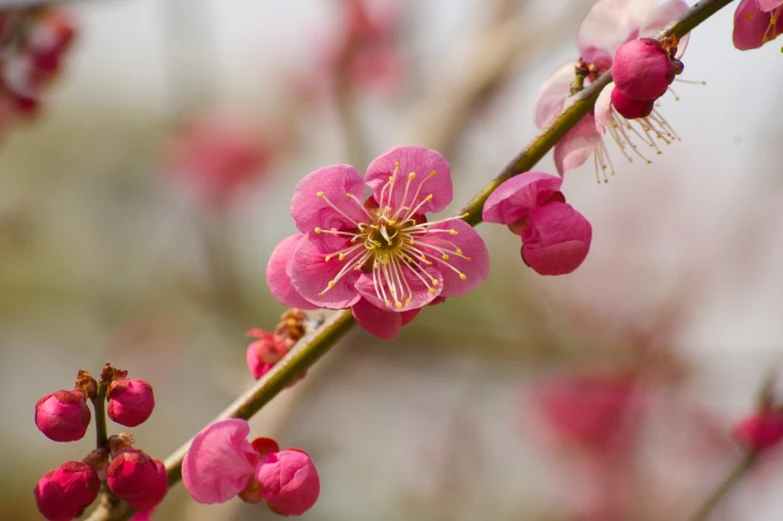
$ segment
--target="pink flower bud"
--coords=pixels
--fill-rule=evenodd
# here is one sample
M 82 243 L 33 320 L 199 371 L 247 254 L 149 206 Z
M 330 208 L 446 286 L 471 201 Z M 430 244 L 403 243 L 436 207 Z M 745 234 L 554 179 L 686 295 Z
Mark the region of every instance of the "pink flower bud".
M 62 503 L 84 507 L 89 505 L 96 499 L 100 489 L 101 482 L 96 472 L 91 465 L 83 462 L 71 461 L 66 461 L 55 471 L 51 477 L 51 481 Z
M 153 460 L 157 471 L 156 476 L 150 487 L 142 495 L 127 498 L 127 502 L 130 507 L 138 511 L 145 511 L 150 510 L 159 504 L 164 498 L 168 490 L 169 484 L 165 467 L 161 461 L 157 460 Z
M 620 115 L 627 119 L 636 119 L 646 117 L 650 115 L 654 107 L 655 100 L 639 100 L 629 97 L 624 94 L 617 88 L 613 88 L 611 92 L 611 101 L 612 105 Z
M 91 413 L 82 394 L 74 391 L 61 390 L 38 399 L 35 408 L 35 419 L 36 425 L 41 432 L 51 440 L 59 442 L 67 442 L 79 440 L 84 436 L 91 420 Z
M 44 476 L 37 484 L 34 490 L 34 494 L 38 511 L 49 521 L 69 521 L 79 516 L 84 508 L 83 506 L 66 504 L 61 499 L 52 482 L 52 477 L 55 471 L 49 471 Z
M 147 454 L 142 451 L 130 448 L 116 455 L 107 469 L 107 483 L 112 492 L 124 498 L 135 498 L 144 495 L 155 481 L 158 471 L 156 464 Z
M 258 339 L 248 345 L 246 357 L 248 367 L 254 378 L 258 379 L 271 369 L 272 367 L 288 353 L 295 343 L 293 340 L 257 328 L 249 330 L 246 335 Z M 293 384 L 304 376 L 303 373 L 299 378 L 290 384 L 289 386 Z
M 256 479 L 261 486 L 261 493 L 271 510 L 282 515 L 301 515 L 314 505 L 320 492 L 320 481 L 316 468 L 308 454 L 296 449 L 289 449 L 278 452 L 271 453 L 260 460 L 255 473 Z
M 153 389 L 145 380 L 125 380 L 113 381 L 107 392 L 108 404 L 107 412 L 110 418 L 116 423 L 130 427 L 138 426 L 149 418 L 154 408 L 155 403 Z
M 617 88 L 628 97 L 639 100 L 654 100 L 663 95 L 674 77 L 676 69 L 672 62 L 668 53 L 657 40 L 649 38 L 631 40 L 624 44 L 617 50 L 612 65 L 612 76 Z
M 770 448 L 778 444 L 783 438 L 783 412 L 779 411 L 767 411 L 749 417 L 740 422 L 735 428 L 734 433 L 735 439 L 741 444 L 751 449 L 759 451 Z
M 585 218 L 568 204 L 559 202 L 551 202 L 532 211 L 526 223 L 527 227 L 521 234 L 523 245 L 521 253 L 525 263 L 541 275 L 560 275 L 570 273 L 580 266 L 588 254 L 592 236 L 592 227 Z

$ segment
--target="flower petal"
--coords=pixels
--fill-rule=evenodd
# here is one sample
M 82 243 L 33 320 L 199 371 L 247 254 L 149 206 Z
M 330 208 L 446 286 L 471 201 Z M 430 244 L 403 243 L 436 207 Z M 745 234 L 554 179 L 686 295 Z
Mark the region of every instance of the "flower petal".
M 557 171 L 562 175 L 569 171 L 582 165 L 590 156 L 595 150 L 599 143 L 601 138 L 596 129 L 595 119 L 593 115 L 588 114 L 568 132 L 564 138 L 554 147 L 554 158 Z
M 299 295 L 292 285 L 289 273 L 291 261 L 293 257 L 293 253 L 305 235 L 297 234 L 283 239 L 278 245 L 272 253 L 268 262 L 266 274 L 266 278 L 268 286 L 273 296 L 284 305 L 290 307 L 297 307 L 303 309 L 316 309 L 317 307 L 309 302 Z
M 529 172 L 516 176 L 502 183 L 489 197 L 483 206 L 483 220 L 487 222 L 506 224 L 511 224 L 528 216 L 532 210 L 548 201 L 555 193 L 560 191 L 562 183 L 562 178 L 541 172 Z
M 328 229 L 358 228 L 357 223 L 367 220 L 365 212 L 357 202 L 346 195 L 351 194 L 363 201 L 365 190 L 363 180 L 353 166 L 341 164 L 321 168 L 309 174 L 298 182 L 291 203 L 290 211 L 298 229 L 304 233 L 312 231 L 317 227 Z
M 195 501 L 207 504 L 222 503 L 235 496 L 245 488 L 254 473 L 259 456 L 247 440 L 250 429 L 248 422 L 240 419 L 227 419 L 213 423 L 196 435 L 183 461 L 182 474 L 184 485 Z
M 282 515 L 301 515 L 312 507 L 318 498 L 320 491 L 320 480 L 315 466 L 307 453 L 294 449 L 288 449 L 275 453 L 269 454 L 260 461 L 255 475 L 258 482 L 261 486 L 261 493 L 271 510 Z
M 611 61 L 618 47 L 629 40 L 639 36 L 639 30 L 656 7 L 655 0 L 599 0 L 591 9 L 582 21 L 577 32 L 577 43 L 582 59 L 586 62 L 591 63 Z
M 395 147 L 371 162 L 367 169 L 365 181 L 372 188 L 375 200 L 381 207 L 391 206 L 395 211 L 403 207 L 418 208 L 414 213 L 441 212 L 453 199 L 453 191 L 449 164 L 439 152 L 414 146 Z M 390 194 L 387 182 L 394 177 L 393 188 Z M 416 174 L 411 180 L 410 173 Z M 431 195 L 430 201 L 425 199 Z
M 359 295 L 353 287 L 360 273 L 346 265 L 363 253 L 363 249 L 356 250 L 348 255 L 341 261 L 335 253 L 346 249 L 353 245 L 348 238 L 309 232 L 299 243 L 293 254 L 290 267 L 291 282 L 296 291 L 305 299 L 317 306 L 332 309 L 346 309 L 357 302 Z M 336 281 L 337 276 L 344 268 L 348 271 Z M 335 281 L 333 287 L 329 288 L 330 282 Z M 327 262 L 328 255 L 332 255 Z
M 351 307 L 352 313 L 358 325 L 376 337 L 386 340 L 392 340 L 401 332 L 403 314 L 417 312 L 418 310 L 400 313 L 379 308 L 374 304 L 363 298 Z
M 688 4 L 682 0 L 669 0 L 663 4 L 659 5 L 649 14 L 639 32 L 639 37 L 656 37 L 658 32 L 685 13 L 689 8 Z M 685 34 L 679 41 L 675 57 L 679 58 L 684 54 L 689 38 L 689 34 Z
M 761 11 L 768 13 L 777 8 L 783 6 L 783 0 L 756 0 L 756 4 Z
M 734 16 L 733 37 L 733 42 L 736 49 L 743 50 L 748 50 L 761 47 L 765 42 L 764 36 L 770 24 L 770 15 L 761 11 L 756 4 L 757 0 L 742 0 L 738 6 Z
M 374 282 L 373 273 L 363 273 L 356 282 L 356 290 L 370 303 L 381 309 L 391 312 L 403 312 L 421 308 L 435 299 L 441 292 L 443 288 L 443 278 L 439 270 L 432 267 L 423 268 L 426 275 L 418 271 L 421 277 L 429 282 L 433 280 L 438 282 L 428 286 L 407 267 L 400 268 L 397 273 L 390 271 L 384 271 L 383 267 L 373 269 L 378 281 Z M 390 285 L 394 287 L 397 294 L 397 300 L 395 301 L 391 291 Z M 380 295 L 376 294 L 376 283 L 380 290 Z M 431 287 L 434 292 L 429 292 Z M 399 302 L 399 307 L 395 303 Z
M 582 263 L 588 254 L 592 237 L 592 229 L 590 224 L 581 214 L 566 203 L 554 202 L 533 210 L 527 222 L 528 228 L 522 231 L 522 256 L 524 261 L 540 275 L 560 275 L 572 272 Z
M 607 124 L 610 120 L 612 113 L 611 95 L 614 88 L 614 83 L 612 82 L 607 85 L 601 92 L 598 97 L 594 106 L 594 118 L 596 131 L 601 135 L 605 134 Z
M 458 234 L 430 233 L 418 241 L 420 249 L 429 253 L 438 253 L 431 248 L 423 247 L 422 242 L 450 252 L 447 262 L 439 259 L 433 265 L 441 272 L 443 279 L 443 289 L 439 295 L 443 297 L 463 296 L 480 284 L 487 278 L 489 270 L 489 255 L 484 241 L 476 231 L 461 219 L 455 219 L 433 225 L 432 230 L 455 230 Z M 462 256 L 452 253 L 461 249 Z M 464 281 L 460 274 L 465 276 Z
M 538 94 L 535 111 L 535 123 L 538 128 L 542 128 L 550 122 L 562 110 L 566 100 L 570 94 L 571 85 L 575 78 L 575 66 L 574 62 L 569 62 L 559 66 L 541 87 Z

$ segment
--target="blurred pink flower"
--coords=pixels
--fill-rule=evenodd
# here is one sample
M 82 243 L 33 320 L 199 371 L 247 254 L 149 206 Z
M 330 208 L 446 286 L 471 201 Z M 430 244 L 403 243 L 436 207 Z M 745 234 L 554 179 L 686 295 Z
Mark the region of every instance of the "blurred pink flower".
M 750 449 L 760 451 L 768 449 L 778 445 L 783 438 L 783 410 L 770 410 L 763 411 L 746 418 L 737 424 L 734 430 L 734 436 L 738 443 Z
M 402 59 L 394 35 L 397 25 L 398 14 L 390 7 L 386 7 L 384 12 L 371 13 L 365 0 L 343 0 L 343 31 L 332 46 L 327 47 L 325 61 L 332 74 L 338 78 L 344 78 L 350 88 L 355 90 L 368 89 L 377 89 L 387 91 L 395 89 L 400 83 L 403 71 Z
M 360 325 L 380 338 L 393 338 L 421 307 L 435 302 L 436 298 L 464 295 L 481 283 L 488 273 L 488 254 L 481 236 L 459 217 L 427 222 L 425 213 L 442 211 L 452 199 L 452 185 L 449 165 L 439 152 L 418 147 L 398 147 L 380 156 L 371 162 L 363 179 L 352 166 L 344 165 L 327 166 L 311 173 L 298 183 L 291 205 L 291 213 L 302 235 L 284 240 L 272 254 L 276 276 L 266 277 L 273 295 L 288 306 L 302 298 L 312 305 L 332 309 L 351 309 Z M 364 201 L 365 183 L 374 193 Z
M 223 207 L 250 184 L 264 177 L 275 153 L 272 145 L 264 142 L 260 133 L 251 122 L 237 115 L 210 113 L 201 116 L 184 127 L 175 139 L 164 160 L 164 168 L 186 187 L 189 192 L 200 203 L 219 208 Z
M 634 421 L 642 410 L 643 402 L 632 375 L 566 374 L 542 382 L 534 391 L 532 396 L 534 403 L 546 430 L 558 444 L 575 445 L 592 451 L 611 452 L 626 447 L 632 436 Z
M 734 15 L 733 43 L 738 50 L 748 50 L 757 48 L 774 39 L 783 32 L 783 19 L 781 15 L 783 11 L 783 0 L 741 0 Z
M 535 122 L 539 128 L 543 128 L 567 106 L 569 97 L 573 93 L 577 67 L 587 86 L 611 68 L 614 55 L 620 46 L 629 41 L 640 37 L 653 36 L 667 24 L 687 10 L 689 6 L 682 0 L 671 0 L 657 7 L 655 0 L 599 0 L 584 18 L 577 32 L 577 44 L 581 59 L 575 65 L 572 61 L 558 68 L 540 89 L 536 106 Z M 602 139 L 606 125 L 596 127 L 596 121 L 591 114 L 581 120 L 553 149 L 557 172 L 562 174 L 581 165 L 596 152 L 596 168 L 606 172 L 607 167 L 606 152 Z M 623 154 L 630 159 L 624 148 L 629 146 L 636 152 L 636 146 L 628 142 L 628 136 L 619 130 L 624 126 L 615 127 L 612 119 L 609 133 L 613 140 L 617 141 Z M 665 124 L 655 119 L 644 123 L 651 127 L 652 134 L 666 140 L 671 133 Z M 681 56 L 687 42 L 687 37 L 679 41 L 677 57 Z M 644 142 L 655 147 L 654 141 Z
M 545 173 L 537 172 L 528 172 L 505 181 L 488 197 L 483 209 L 483 219 L 488 222 L 506 224 L 512 232 L 521 236 L 523 245 L 521 254 L 526 264 L 542 275 L 560 275 L 572 272 L 583 262 L 589 251 L 592 235 L 592 227 L 582 215 L 565 202 L 565 198 L 560 190 L 562 179 Z

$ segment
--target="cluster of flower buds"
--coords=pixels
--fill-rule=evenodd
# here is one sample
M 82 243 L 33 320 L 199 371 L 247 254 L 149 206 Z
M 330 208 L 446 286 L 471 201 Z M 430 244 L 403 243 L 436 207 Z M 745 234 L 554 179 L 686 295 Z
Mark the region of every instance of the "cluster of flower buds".
M 281 450 L 274 440 L 267 438 L 257 438 L 251 442 L 247 440 L 250 430 L 248 422 L 241 419 L 225 419 L 212 424 L 196 435 L 183 462 L 182 475 L 184 485 L 196 502 L 207 504 L 223 503 L 237 496 L 247 503 L 256 504 L 263 502 L 273 511 L 281 515 L 301 515 L 314 505 L 320 492 L 320 480 L 315 466 L 307 453 L 299 449 L 292 448 Z
M 592 226 L 580 213 L 567 203 L 561 191 L 562 178 L 541 172 L 528 172 L 505 181 L 488 198 L 483 209 L 483 219 L 488 222 L 506 224 L 515 235 L 520 235 L 523 243 L 521 254 L 524 262 L 538 273 L 544 275 L 560 275 L 572 272 L 581 265 L 589 252 L 592 236 Z
M 306 316 L 302 310 L 297 308 L 289 308 L 282 316 L 273 333 L 259 328 L 253 328 L 247 332 L 247 336 L 255 339 L 247 347 L 247 365 L 254 378 L 259 379 L 284 357 L 305 333 L 305 324 Z M 304 372 L 289 385 L 292 385 L 305 376 Z
M 734 438 L 741 445 L 751 450 L 758 451 L 763 451 L 778 445 L 783 438 L 783 403 L 776 398 L 773 387 L 774 380 L 770 379 L 760 393 L 756 412 L 740 421 L 734 428 Z
M 47 472 L 33 491 L 39 511 L 48 521 L 67 521 L 81 515 L 85 508 L 95 501 L 104 481 L 111 493 L 125 500 L 131 508 L 141 511 L 151 510 L 163 499 L 168 489 L 168 479 L 164 465 L 133 446 L 133 437 L 126 433 L 106 437 L 106 432 L 97 435 L 99 446 L 80 461 L 66 461 L 55 470 Z M 96 415 L 104 415 L 104 399 L 107 403 L 108 416 L 118 424 L 131 427 L 137 426 L 148 419 L 154 407 L 154 395 L 151 386 L 143 380 L 127 379 L 127 372 L 113 368 L 107 362 L 98 382 L 86 371 L 78 371 L 75 387 L 71 390 L 61 390 L 40 398 L 35 406 L 35 422 L 39 430 L 50 439 L 60 442 L 76 441 L 83 437 L 90 423 L 92 414 L 87 404 L 88 399 L 92 402 Z
M 8 121 L 18 118 L 30 117 L 37 114 L 45 89 L 61 72 L 63 58 L 69 49 L 75 35 L 75 27 L 73 21 L 65 10 L 46 6 L 30 8 L 11 8 L 0 10 L 0 128 Z

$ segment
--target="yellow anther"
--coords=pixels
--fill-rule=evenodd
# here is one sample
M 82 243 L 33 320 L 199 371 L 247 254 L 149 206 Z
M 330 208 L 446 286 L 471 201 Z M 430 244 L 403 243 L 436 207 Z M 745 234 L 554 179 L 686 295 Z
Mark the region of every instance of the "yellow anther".
M 394 226 L 398 223 L 397 222 L 396 220 L 392 220 L 388 222 L 389 226 Z
M 358 271 L 361 267 L 361 265 L 356 265 L 353 269 L 354 271 Z
M 323 191 L 319 191 L 315 194 L 319 197 L 324 197 L 325 193 Z
M 331 254 L 324 256 L 324 260 L 325 262 L 329 262 L 333 255 Z
M 453 236 L 459 235 L 458 234 L 457 230 L 451 229 L 450 231 L 449 229 L 449 234 Z
M 431 171 L 429 175 L 431 177 L 433 177 L 438 174 L 437 173 L 434 169 L 433 171 Z
M 314 231 L 316 234 L 320 234 L 322 231 L 323 230 L 319 227 L 316 227 L 314 230 Z
M 345 257 L 345 254 L 344 253 L 340 253 L 338 256 L 338 260 L 342 261 Z
M 428 292 L 432 295 L 436 295 L 436 290 L 433 288 L 429 288 Z
M 415 179 L 416 175 L 415 172 L 410 172 L 408 175 L 408 179 L 411 180 Z
M 323 292 L 319 292 L 318 295 L 319 297 L 323 297 Z
M 346 195 L 349 199 L 350 198 L 354 196 L 350 193 L 346 193 Z
M 400 301 L 396 301 L 395 303 L 395 307 L 398 309 L 400 309 L 404 306 L 403 305 Z
M 446 261 L 449 260 L 449 255 L 447 254 L 443 254 L 442 256 L 442 260 Z
M 329 288 L 333 288 L 335 286 L 336 282 L 334 280 L 330 280 L 327 285 L 328 285 Z
M 472 260 L 471 257 L 465 257 L 465 260 L 469 262 Z
M 385 305 L 390 307 L 391 305 L 391 301 L 387 300 L 385 301 Z
M 463 281 L 467 279 L 467 276 L 464 274 L 460 274 L 459 277 Z
M 400 164 L 399 162 L 395 162 L 395 168 L 399 169 L 400 168 Z
M 439 283 L 440 282 L 436 279 L 432 279 L 431 282 L 433 286 L 437 286 Z
M 429 194 L 426 198 L 427 202 L 428 201 L 432 200 L 434 196 L 432 195 L 434 194 Z
M 456 248 L 455 253 L 458 255 L 462 255 L 462 250 L 460 248 Z

